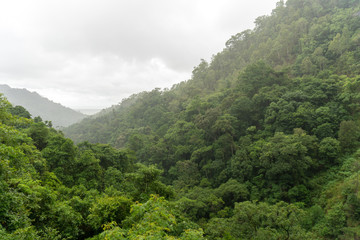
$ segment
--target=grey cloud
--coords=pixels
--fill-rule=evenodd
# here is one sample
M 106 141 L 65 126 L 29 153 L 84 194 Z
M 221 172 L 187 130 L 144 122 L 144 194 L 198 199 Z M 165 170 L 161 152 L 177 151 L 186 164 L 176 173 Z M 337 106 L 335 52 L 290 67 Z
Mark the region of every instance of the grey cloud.
M 39 24 L 45 33 L 39 33 L 43 38 L 39 39 L 50 51 L 89 52 L 93 54 L 114 53 L 126 59 L 130 59 L 134 57 L 147 60 L 155 56 L 159 56 L 167 62 L 169 66 L 179 70 L 188 70 L 198 63 L 201 58 L 209 57 L 209 50 L 215 50 L 219 51 L 230 34 L 222 31 L 225 25 L 235 26 L 241 24 L 241 16 L 244 12 L 243 8 L 235 7 L 240 4 L 235 1 L 221 1 L 222 3 L 211 1 L 171 1 L 167 0 L 145 1 L 105 1 L 86 1 L 54 1 L 45 1 L 34 24 Z M 225 24 L 217 24 L 225 19 Z M 215 33 L 220 40 L 216 41 Z M 243 29 L 239 28 L 233 34 Z
M 69 106 L 77 106 L 88 104 L 95 104 L 103 106 L 111 105 L 111 101 L 119 101 L 130 94 L 159 87 L 168 87 L 177 82 L 188 79 L 194 66 L 198 64 L 201 58 L 208 59 L 222 49 L 226 41 L 232 35 L 252 26 L 252 22 L 257 16 L 270 13 L 277 0 L 256 0 L 252 1 L 224 0 L 220 1 L 198 0 L 130 0 L 38 0 L 34 1 L 20 0 L 0 2 L 0 81 L 14 87 L 24 87 L 38 91 L 49 98 Z

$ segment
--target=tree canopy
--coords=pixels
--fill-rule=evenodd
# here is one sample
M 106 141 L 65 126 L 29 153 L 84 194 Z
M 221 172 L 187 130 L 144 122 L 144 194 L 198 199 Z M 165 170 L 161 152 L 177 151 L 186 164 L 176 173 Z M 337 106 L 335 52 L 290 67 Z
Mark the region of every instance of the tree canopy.
M 202 61 L 194 70 L 190 80 L 178 84 L 167 90 L 158 89 L 133 95 L 118 105 L 61 132 L 53 128 L 51 124 L 37 117 L 33 119 L 23 107 L 14 107 L 1 95 L 0 104 L 0 239 L 248 239 L 356 239 L 360 237 L 360 206 L 359 183 L 360 149 L 359 111 L 360 31 L 359 2 L 350 0 L 289 0 L 279 2 L 271 15 L 257 18 L 255 28 L 234 35 L 226 43 L 225 50 L 213 56 L 211 62 Z

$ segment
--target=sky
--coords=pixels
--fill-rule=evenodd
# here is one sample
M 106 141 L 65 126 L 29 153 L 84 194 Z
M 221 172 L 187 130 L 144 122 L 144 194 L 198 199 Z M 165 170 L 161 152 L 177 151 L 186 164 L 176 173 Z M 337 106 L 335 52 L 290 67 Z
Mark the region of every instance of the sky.
M 211 56 L 223 50 L 225 43 L 232 35 L 254 27 L 254 22 L 257 17 L 270 14 L 279 0 L 129 0 L 12 0 L 10 1 L 0 1 L 0 84 L 6 84 L 14 88 L 26 88 L 62 105 L 76 109 L 106 108 L 119 103 L 124 98 L 138 92 L 149 91 L 155 88 L 170 88 L 174 84 L 190 79 L 193 68 L 199 64 L 201 59 L 211 61 Z

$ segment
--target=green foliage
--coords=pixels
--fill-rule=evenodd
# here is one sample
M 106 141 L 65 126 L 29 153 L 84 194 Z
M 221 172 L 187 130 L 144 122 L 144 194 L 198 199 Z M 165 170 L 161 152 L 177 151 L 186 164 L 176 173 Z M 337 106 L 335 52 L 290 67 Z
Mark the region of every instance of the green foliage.
M 40 238 L 36 231 L 33 227 L 29 227 L 21 228 L 17 229 L 16 231 L 12 233 L 7 233 L 1 226 L 0 228 L 0 235 L 1 239 L 8 240 L 21 240 L 26 239 L 24 240 L 43 239 L 47 239 L 45 238 Z M 53 239 L 60 239 L 59 237 L 57 238 L 57 236 L 53 236 L 56 237 Z
M 302 227 L 302 223 L 304 216 L 304 211 L 295 205 L 282 202 L 272 205 L 263 202 L 258 203 L 245 201 L 235 205 L 233 217 L 228 219 L 224 218 L 213 218 L 208 225 L 208 233 L 211 239 L 314 239 L 315 235 L 310 234 Z M 212 230 L 211 227 L 215 227 L 216 231 Z
M 186 160 L 182 161 L 178 161 L 175 166 L 170 169 L 169 173 L 177 177 L 173 184 L 176 188 L 180 189 L 188 187 L 192 187 L 199 184 L 200 178 L 200 173 L 196 164 L 196 163 L 193 162 L 189 160 Z
M 95 158 L 94 154 L 90 151 L 85 151 L 75 160 L 74 167 L 77 170 L 72 172 L 75 175 L 77 184 L 81 184 L 87 187 L 87 188 L 100 189 L 102 186 L 103 170 L 100 165 L 100 160 Z
M 319 162 L 321 166 L 330 166 L 334 164 L 338 157 L 340 153 L 340 145 L 339 141 L 333 138 L 327 137 L 322 140 L 319 145 L 319 154 L 320 162 Z
M 132 170 L 131 167 L 132 164 L 131 153 L 126 151 L 127 150 L 119 150 L 114 148 L 107 144 L 91 144 L 87 142 L 84 142 L 80 144 L 79 143 L 78 147 L 81 152 L 86 152 L 86 150 L 89 150 L 94 154 L 95 158 L 99 159 L 100 160 L 99 164 L 102 168 L 106 169 L 109 167 L 113 167 L 119 170 L 124 172 Z
M 166 90 L 156 89 L 134 95 L 96 116 L 64 130 L 76 143 L 86 140 L 76 146 L 49 122 L 43 123 L 40 117 L 29 119 L 26 110 L 20 107 L 13 107 L 0 95 L 0 239 L 153 239 L 240 239 L 356 239 L 360 237 L 359 154 L 360 131 L 358 126 L 360 100 L 359 2 L 350 0 L 329 1 L 290 0 L 279 2 L 271 15 L 257 18 L 255 28 L 235 35 L 226 43 L 226 48 L 209 62 L 202 60 L 194 70 L 191 79 Z
M 179 210 L 181 212 L 185 214 L 192 220 L 201 219 L 208 219 L 211 217 L 216 215 L 216 213 L 222 209 L 224 205 L 224 201 L 219 197 L 216 194 L 213 189 L 205 188 L 195 187 L 176 202 L 176 206 Z
M 339 136 L 340 146 L 343 152 L 351 152 L 355 150 L 359 145 L 360 134 L 360 130 L 357 124 L 353 121 L 344 121 L 340 123 Z
M 132 204 L 131 200 L 125 197 L 121 196 L 106 196 L 98 197 L 89 210 L 91 212 L 88 216 L 88 220 L 94 229 L 100 229 L 103 225 L 108 223 L 115 222 L 119 224 L 130 214 L 130 207 Z
M 286 135 L 282 133 L 277 133 L 266 143 L 261 145 L 261 151 L 259 157 L 260 166 L 265 170 L 265 177 L 270 180 L 287 179 L 291 179 L 289 182 L 296 184 L 301 182 L 307 169 L 311 167 L 313 163 L 311 157 L 308 153 L 314 146 L 315 142 L 315 138 L 307 135 L 300 129 L 297 129 L 293 135 Z
M 20 106 L 14 106 L 16 107 L 11 107 L 9 110 L 9 112 L 13 115 L 15 115 L 21 117 L 30 119 L 31 117 L 31 115 L 24 107 Z
M 171 187 L 164 184 L 160 181 L 160 175 L 162 171 L 158 169 L 153 165 L 147 167 L 147 166 L 140 164 L 135 165 L 137 168 L 135 172 L 126 174 L 125 178 L 124 186 L 126 190 L 133 198 L 141 201 L 145 201 L 149 198 L 151 194 L 158 194 L 164 196 L 168 198 L 172 197 L 174 193 Z
M 255 93 L 256 93 L 262 88 L 266 86 L 271 86 L 275 84 L 280 85 L 284 83 L 285 79 L 284 74 L 275 71 L 268 65 L 264 61 L 260 61 L 246 67 L 242 74 L 240 74 L 239 81 L 239 85 L 243 87 L 242 91 L 248 95 L 248 97 L 253 97 Z
M 154 195 L 145 203 L 135 203 L 131 208 L 131 214 L 123 223 L 123 227 L 119 228 L 115 222 L 109 224 L 104 226 L 104 232 L 97 237 L 92 239 L 170 239 L 181 239 L 188 240 L 203 239 L 203 233 L 201 229 L 191 228 L 184 229 L 179 232 L 178 228 L 180 224 L 176 221 L 179 220 L 171 209 L 168 202 L 163 198 Z
M 49 131 L 45 124 L 41 122 L 38 122 L 38 123 L 31 125 L 31 127 L 29 129 L 28 135 L 33 139 L 34 143 L 35 146 L 40 150 L 44 149 L 46 147 L 48 139 L 49 133 Z
M 79 224 L 80 226 L 83 217 L 70 206 L 65 202 L 59 202 L 55 204 L 54 205 L 51 210 L 52 212 L 51 214 L 53 219 L 49 220 L 54 223 L 54 228 L 59 230 L 60 231 L 63 238 L 75 239 L 79 237 L 82 233 L 80 227 L 79 229 Z
M 57 134 L 50 137 L 48 141 L 47 146 L 42 150 L 42 154 L 47 160 L 48 166 L 51 171 L 53 171 L 62 182 L 68 185 L 74 184 L 74 178 L 73 173 L 75 165 L 75 161 L 76 151 L 75 147 L 73 143 L 70 139 L 67 139 L 60 135 Z
M 240 183 L 233 179 L 230 179 L 230 180 L 223 184 L 219 186 L 220 187 L 216 189 L 216 195 L 220 197 L 224 202 L 227 206 L 233 206 L 235 202 L 240 202 L 246 200 L 248 200 L 249 196 L 249 192 L 246 185 Z

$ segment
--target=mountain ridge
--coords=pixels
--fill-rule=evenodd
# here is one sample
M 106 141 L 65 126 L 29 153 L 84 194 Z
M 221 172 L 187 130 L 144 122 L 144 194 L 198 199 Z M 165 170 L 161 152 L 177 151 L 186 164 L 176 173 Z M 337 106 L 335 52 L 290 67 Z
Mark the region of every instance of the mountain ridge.
M 0 84 L 0 93 L 3 93 L 10 103 L 14 105 L 19 105 L 25 107 L 30 113 L 34 117 L 40 116 L 44 121 L 51 121 L 54 127 L 65 127 L 80 121 L 81 120 L 88 116 L 70 108 L 54 102 L 42 96 L 36 92 L 32 92 L 24 88 L 23 89 L 17 88 L 13 88 L 5 84 Z

